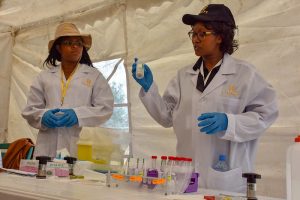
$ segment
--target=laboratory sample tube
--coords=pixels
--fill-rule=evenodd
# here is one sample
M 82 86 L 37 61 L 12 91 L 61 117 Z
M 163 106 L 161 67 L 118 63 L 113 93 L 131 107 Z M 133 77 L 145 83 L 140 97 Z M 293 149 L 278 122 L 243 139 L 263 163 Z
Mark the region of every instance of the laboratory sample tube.
M 138 158 L 137 159 L 136 164 L 135 175 L 143 176 L 144 172 L 144 159 Z
M 139 173 L 139 158 L 137 158 L 136 161 L 136 166 L 134 175 L 138 175 Z
M 36 159 L 37 160 L 39 161 L 38 170 L 38 172 L 36 178 L 41 179 L 45 179 L 46 177 L 46 168 L 47 162 L 51 160 L 51 158 L 47 156 L 37 156 Z
M 130 158 L 129 157 L 125 160 L 127 160 L 127 164 L 125 170 L 125 175 L 129 175 L 130 171 L 129 173 L 130 169 Z
M 171 156 L 169 156 L 168 159 L 167 166 L 169 175 L 171 175 L 172 169 L 174 165 L 175 157 Z
M 146 184 L 147 182 L 147 171 L 145 167 L 145 159 L 143 158 L 142 168 L 143 172 L 142 173 L 143 179 L 142 180 L 143 184 Z
M 141 166 L 139 166 L 138 175 L 140 176 L 144 176 L 144 157 L 142 160 Z
M 151 177 L 158 177 L 159 175 L 158 176 L 158 171 L 156 167 L 156 164 L 157 156 L 152 156 L 151 159 L 151 169 L 150 167 L 147 171 L 147 177 L 148 181 L 147 179 L 148 187 L 150 189 L 152 189 L 156 186 L 152 184 L 152 182 L 153 178 L 148 178 Z
M 184 164 L 184 162 L 185 158 L 183 157 L 179 157 L 178 161 L 178 165 L 181 166 L 185 165 Z
M 174 166 L 177 166 L 178 164 L 178 157 L 174 157 Z
M 171 156 L 168 157 L 167 168 L 168 168 L 167 173 L 167 194 L 173 194 L 175 191 L 175 178 L 176 180 L 175 173 L 173 172 L 173 168 L 175 163 L 175 157 Z
M 151 164 L 152 162 L 151 167 L 152 165 L 151 169 L 154 170 L 156 169 L 156 164 L 157 156 L 153 156 L 151 157 L 152 159 Z
M 144 64 L 142 62 L 138 61 L 138 58 L 135 58 L 136 70 L 136 76 L 139 80 L 140 79 L 144 78 Z
M 161 172 L 165 172 L 166 168 L 167 160 L 167 156 L 161 156 L 161 163 L 160 170 Z
M 188 166 L 192 166 L 192 158 L 187 158 L 187 164 Z
M 74 168 L 75 162 L 78 160 L 74 157 L 70 157 L 68 156 L 63 158 L 65 159 L 63 160 L 66 160 L 69 166 L 69 175 L 74 175 Z

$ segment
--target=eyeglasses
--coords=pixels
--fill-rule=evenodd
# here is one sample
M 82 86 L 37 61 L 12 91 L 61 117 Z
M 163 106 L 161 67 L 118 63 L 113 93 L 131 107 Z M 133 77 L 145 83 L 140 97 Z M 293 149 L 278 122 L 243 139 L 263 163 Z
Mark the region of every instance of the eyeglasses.
M 204 38 L 208 35 L 215 34 L 215 32 L 209 31 L 203 32 L 199 32 L 197 33 L 193 31 L 189 31 L 188 33 L 189 37 L 191 40 L 195 37 L 197 37 L 197 39 L 201 40 L 206 39 Z
M 62 44 L 68 46 L 75 46 L 75 45 L 79 47 L 83 47 L 83 45 L 84 45 L 82 41 L 70 41 L 66 40 L 61 43 Z

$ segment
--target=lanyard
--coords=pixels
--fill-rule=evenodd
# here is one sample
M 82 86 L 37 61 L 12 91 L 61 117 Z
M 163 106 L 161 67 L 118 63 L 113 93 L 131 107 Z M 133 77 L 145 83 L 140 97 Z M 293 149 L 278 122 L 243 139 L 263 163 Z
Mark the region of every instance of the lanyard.
M 75 69 L 74 69 L 68 78 L 65 84 L 64 79 L 64 73 L 62 67 L 61 68 L 61 106 L 63 105 L 65 96 L 66 96 L 67 91 L 69 88 L 70 83 L 73 76 L 78 67 L 78 63 Z
M 205 78 L 204 73 L 204 68 L 203 70 L 204 66 L 204 61 L 202 61 L 200 68 L 200 72 L 203 78 L 204 85 L 206 85 L 208 79 L 211 73 L 215 67 L 217 67 L 222 64 L 223 60 L 222 58 L 212 69 L 212 71 L 211 69 Z

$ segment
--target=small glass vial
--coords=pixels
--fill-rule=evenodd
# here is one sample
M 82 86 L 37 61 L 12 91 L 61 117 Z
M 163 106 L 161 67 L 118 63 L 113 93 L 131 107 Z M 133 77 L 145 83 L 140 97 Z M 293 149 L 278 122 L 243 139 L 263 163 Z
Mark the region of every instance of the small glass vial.
M 77 160 L 78 159 L 74 157 L 70 157 L 66 156 L 68 157 L 64 157 L 64 160 L 66 160 L 69 166 L 69 175 L 74 175 L 74 167 L 75 163 Z
M 36 159 L 39 160 L 38 170 L 38 174 L 37 174 L 36 178 L 41 179 L 45 179 L 46 177 L 46 168 L 47 162 L 51 160 L 51 158 L 47 156 L 37 156 Z
M 140 62 L 139 62 L 137 58 L 135 58 L 136 70 L 136 76 L 139 80 L 140 79 L 144 78 L 144 64 Z

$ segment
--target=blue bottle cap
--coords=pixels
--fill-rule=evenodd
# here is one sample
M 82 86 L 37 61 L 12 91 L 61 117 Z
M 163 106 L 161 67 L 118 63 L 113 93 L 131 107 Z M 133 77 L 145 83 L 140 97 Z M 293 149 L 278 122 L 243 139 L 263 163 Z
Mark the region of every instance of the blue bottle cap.
M 222 161 L 226 161 L 226 155 L 222 154 L 219 155 L 219 160 Z

